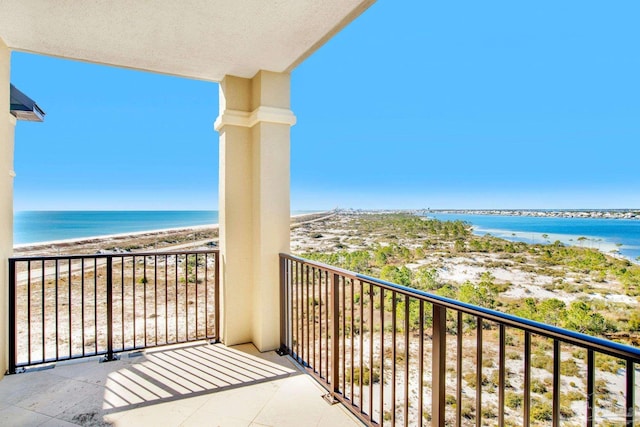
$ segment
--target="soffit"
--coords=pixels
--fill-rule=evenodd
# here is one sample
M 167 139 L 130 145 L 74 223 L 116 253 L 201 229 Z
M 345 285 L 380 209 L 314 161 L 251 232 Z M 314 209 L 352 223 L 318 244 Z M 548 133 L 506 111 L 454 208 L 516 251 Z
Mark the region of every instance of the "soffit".
M 371 5 L 374 0 L 87 0 L 0 0 L 0 37 L 11 49 L 47 55 L 169 74 L 218 82 L 226 75 L 251 78 L 260 70 L 288 72 Z

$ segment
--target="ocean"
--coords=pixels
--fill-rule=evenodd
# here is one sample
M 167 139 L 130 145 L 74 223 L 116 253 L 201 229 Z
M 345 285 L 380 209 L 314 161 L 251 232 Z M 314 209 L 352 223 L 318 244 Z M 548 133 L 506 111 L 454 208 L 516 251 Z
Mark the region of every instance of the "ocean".
M 218 224 L 218 211 L 209 211 L 23 211 L 14 213 L 14 244 L 18 245 L 25 244 L 126 233 L 174 228 Z M 292 211 L 292 215 L 306 213 L 312 211 Z
M 467 222 L 473 225 L 474 233 L 478 235 L 488 234 L 509 240 L 531 243 L 552 243 L 559 239 L 564 244 L 596 248 L 604 252 L 610 252 L 617 251 L 621 255 L 637 263 L 640 256 L 640 220 L 618 219 L 538 217 L 462 214 L 435 214 L 431 213 L 426 216 L 442 220 L 459 220 Z

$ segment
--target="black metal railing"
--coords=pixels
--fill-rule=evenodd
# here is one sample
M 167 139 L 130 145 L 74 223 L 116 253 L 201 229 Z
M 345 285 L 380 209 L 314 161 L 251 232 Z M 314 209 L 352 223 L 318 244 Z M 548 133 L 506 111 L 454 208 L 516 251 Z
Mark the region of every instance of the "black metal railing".
M 635 374 L 640 360 L 640 349 L 430 294 L 286 254 L 281 254 L 281 351 L 290 354 L 327 388 L 329 399 L 343 403 L 364 422 L 371 425 L 485 425 L 560 425 L 578 420 L 580 425 L 620 425 L 633 426 L 637 411 Z
M 105 354 L 105 360 L 112 360 L 117 352 L 204 339 L 218 339 L 219 332 L 219 250 L 206 251 L 134 253 L 33 257 L 15 257 L 9 259 L 9 373 L 15 373 L 18 368 L 55 361 Z

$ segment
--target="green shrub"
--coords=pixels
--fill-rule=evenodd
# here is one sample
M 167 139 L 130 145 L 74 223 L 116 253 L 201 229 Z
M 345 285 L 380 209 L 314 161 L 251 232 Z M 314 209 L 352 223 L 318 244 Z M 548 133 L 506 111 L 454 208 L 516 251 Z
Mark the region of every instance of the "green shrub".
M 535 399 L 531 407 L 530 412 L 532 419 L 539 421 L 552 421 L 553 410 L 552 406 L 549 402 L 545 402 Z
M 578 366 L 577 365 L 574 359 L 568 359 L 570 360 L 562 361 L 561 364 L 560 369 L 561 375 L 566 376 L 578 376 L 579 372 Z
M 553 368 L 553 357 L 543 354 L 537 354 L 532 356 L 531 365 L 535 368 L 543 369 L 552 372 Z
M 532 379 L 531 384 L 531 391 L 535 393 L 542 394 L 546 393 L 547 392 L 547 388 L 545 384 L 541 381 L 537 379 Z
M 465 402 L 462 406 L 461 410 L 461 414 L 463 418 L 470 420 L 474 419 L 475 417 L 475 407 L 472 403 L 468 402 Z
M 514 392 L 510 392 L 510 391 L 505 393 L 505 405 L 510 408 L 512 409 L 516 409 L 520 407 L 522 405 L 523 401 L 523 396 L 520 394 Z

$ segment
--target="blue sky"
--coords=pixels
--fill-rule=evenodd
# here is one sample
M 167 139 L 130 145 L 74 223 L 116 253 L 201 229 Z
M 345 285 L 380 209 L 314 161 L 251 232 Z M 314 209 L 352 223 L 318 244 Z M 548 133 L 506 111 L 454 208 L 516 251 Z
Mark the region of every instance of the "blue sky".
M 466 1 L 380 0 L 292 73 L 292 107 L 299 121 L 292 129 L 291 209 L 364 208 L 640 208 L 640 57 L 638 53 L 640 4 L 637 0 L 599 1 Z M 212 125 L 218 113 L 218 84 L 24 54 L 12 54 L 12 81 L 47 111 L 45 123 L 19 123 L 16 132 L 15 209 L 217 209 L 218 137 Z

